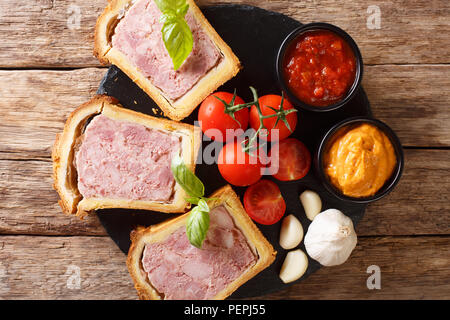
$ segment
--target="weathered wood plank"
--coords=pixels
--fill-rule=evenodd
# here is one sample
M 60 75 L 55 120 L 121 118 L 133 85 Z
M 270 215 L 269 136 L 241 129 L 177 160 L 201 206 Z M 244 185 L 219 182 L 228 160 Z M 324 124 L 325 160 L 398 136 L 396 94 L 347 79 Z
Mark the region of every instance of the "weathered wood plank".
M 106 5 L 107 0 L 89 1 L 74 1 L 48 0 L 28 1 L 24 0 L 12 1 L 7 0 L 0 3 L 0 53 L 1 67 L 59 67 L 82 66 L 99 66 L 97 59 L 93 57 L 93 32 L 97 17 Z
M 450 118 L 450 97 L 447 93 L 450 89 L 450 65 L 442 66 L 433 65 L 427 66 L 398 66 L 390 65 L 388 66 L 378 66 L 366 67 L 363 79 L 363 86 L 368 96 L 375 117 L 388 123 L 396 132 L 403 144 L 407 146 L 450 146 L 449 124 Z
M 51 163 L 48 159 L 44 161 L 0 160 L 0 233 L 7 234 L 74 234 L 95 235 L 100 234 L 104 236 L 105 232 L 98 219 L 94 214 L 82 220 L 68 215 L 63 214 L 57 202 L 59 199 L 57 194 L 52 188 L 53 181 L 51 175 L 52 172 Z
M 69 113 L 76 107 L 93 96 L 106 69 L 99 68 L 88 68 L 71 71 L 0 71 L 0 124 L 0 152 L 10 152 L 17 153 L 24 158 L 48 157 L 56 134 L 60 132 Z M 392 126 L 405 146 L 429 146 L 433 147 L 450 146 L 450 128 L 447 124 L 450 119 L 450 96 L 443 94 L 450 85 L 450 66 L 370 66 L 366 67 L 363 83 L 375 115 Z
M 405 169 L 401 180 L 392 193 L 380 200 L 369 205 L 366 214 L 356 228 L 358 234 L 365 235 L 415 235 L 434 234 L 446 234 L 450 234 L 450 195 L 448 191 L 450 187 L 450 150 L 404 150 L 405 156 Z
M 64 237 L 2 236 L 0 240 L 0 299 L 136 299 L 132 281 L 126 270 L 126 257 L 115 245 L 111 239 L 106 237 Z M 74 278 L 77 274 L 81 275 L 79 284 Z
M 337 25 L 348 31 L 355 39 L 360 46 L 366 64 L 407 63 L 450 63 L 450 54 L 447 49 L 449 44 L 447 33 L 449 26 L 450 4 L 447 0 L 394 1 L 384 0 L 368 3 L 362 0 L 354 1 L 315 0 L 309 1 L 275 0 L 199 0 L 198 5 L 209 5 L 223 3 L 249 4 L 286 14 L 304 23 L 319 21 L 329 22 Z M 5 0 L 0 3 L 0 67 L 75 67 L 98 66 L 97 60 L 92 56 L 93 40 L 93 31 L 97 17 L 106 5 L 106 0 L 85 1 L 77 0 L 70 1 L 50 0 L 27 1 L 23 0 Z M 366 27 L 374 25 L 373 17 L 376 12 L 371 10 L 380 10 L 380 29 Z
M 77 106 L 89 100 L 95 93 L 106 69 L 89 68 L 71 71 L 41 71 L 37 70 L 27 71 L 0 71 L 0 94 L 2 98 L 0 104 L 1 111 L 0 122 L 0 150 L 8 152 L 22 152 L 22 158 L 28 153 L 38 157 L 49 157 L 56 133 L 61 131 L 68 116 Z
M 72 237 L 0 236 L 0 299 L 138 299 L 125 264 L 125 257 L 108 237 Z M 260 297 L 264 299 L 450 299 L 450 237 L 388 237 L 386 238 L 360 238 L 359 243 L 349 260 L 345 264 L 335 267 L 323 268 L 303 281 L 279 292 Z M 366 272 L 370 265 L 379 265 L 381 272 L 381 290 L 369 290 L 366 285 L 367 278 L 371 275 Z M 80 276 L 79 288 L 76 278 L 77 272 Z
M 343 299 L 437 299 L 450 299 L 450 246 L 448 237 L 387 237 L 385 238 L 367 238 L 359 239 L 359 243 L 348 261 L 340 266 L 323 268 L 304 281 L 300 282 L 285 290 L 274 294 L 263 296 L 264 299 Z M 367 280 L 373 272 L 367 273 L 367 268 L 372 265 L 379 266 L 381 273 L 381 289 L 375 289 L 369 290 L 367 286 Z
M 362 236 L 373 235 L 409 235 L 450 234 L 450 216 L 446 213 L 450 211 L 450 202 L 447 190 L 450 190 L 450 150 L 405 150 L 406 162 L 406 168 L 402 179 L 394 191 L 385 198 L 369 206 L 363 220 L 357 225 L 357 233 Z M 51 161 L 24 161 L 9 159 L 0 161 L 0 233 L 13 234 L 81 235 L 104 235 L 105 232 L 94 215 L 83 221 L 62 214 L 57 202 L 57 193 L 52 189 L 51 168 Z

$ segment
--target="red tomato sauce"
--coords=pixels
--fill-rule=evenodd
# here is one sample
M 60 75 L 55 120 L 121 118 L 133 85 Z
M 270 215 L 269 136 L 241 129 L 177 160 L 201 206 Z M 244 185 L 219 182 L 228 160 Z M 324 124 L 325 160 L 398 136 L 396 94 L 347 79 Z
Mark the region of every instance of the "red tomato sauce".
M 298 36 L 288 48 L 284 60 L 283 67 L 283 71 L 288 87 L 297 98 L 307 104 L 314 106 L 322 107 L 331 105 L 343 99 L 354 82 L 356 74 L 356 58 L 351 48 L 347 42 L 335 33 L 327 30 L 315 30 L 313 31 L 308 31 Z

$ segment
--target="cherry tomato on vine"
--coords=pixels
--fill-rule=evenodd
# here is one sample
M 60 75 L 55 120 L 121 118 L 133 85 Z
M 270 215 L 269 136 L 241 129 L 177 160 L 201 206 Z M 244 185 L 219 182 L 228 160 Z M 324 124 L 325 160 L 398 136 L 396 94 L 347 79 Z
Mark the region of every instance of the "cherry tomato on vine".
M 273 146 L 269 154 L 272 163 L 276 168 L 278 162 L 278 170 L 273 176 L 277 179 L 283 181 L 289 181 L 298 180 L 304 177 L 310 169 L 311 163 L 311 154 L 305 145 L 300 141 L 294 138 L 288 138 L 278 143 L 278 152 L 274 152 L 275 148 Z
M 278 186 L 272 181 L 263 179 L 248 187 L 244 195 L 244 206 L 247 213 L 253 220 L 261 224 L 270 225 L 279 221 L 283 216 L 286 209 L 286 205 Z
M 231 184 L 238 186 L 248 186 L 258 181 L 261 177 L 264 166 L 260 159 L 257 155 L 251 155 L 243 151 L 242 148 L 241 142 L 229 142 L 224 145 L 219 154 L 218 163 L 218 169 L 224 179 Z
M 297 123 L 297 112 L 291 112 L 285 115 L 285 118 L 291 130 L 289 129 L 281 118 L 277 121 L 277 115 L 263 120 L 263 125 L 267 128 L 268 132 L 267 136 L 261 134 L 260 137 L 268 141 L 272 141 L 273 138 L 271 133 L 271 129 L 279 129 L 279 140 L 285 139 L 287 137 L 295 130 Z M 258 99 L 261 110 L 263 116 L 274 115 L 277 113 L 272 108 L 280 112 L 280 107 L 282 96 L 278 95 L 265 95 Z M 260 126 L 260 119 L 257 107 L 253 105 L 250 111 L 250 126 L 257 131 Z M 283 104 L 283 110 L 288 111 L 294 109 L 293 105 L 284 97 Z
M 233 119 L 231 115 L 227 114 L 225 106 L 223 102 L 217 99 L 218 98 L 224 101 L 228 104 L 232 103 L 233 94 L 226 92 L 216 92 L 205 99 L 200 106 L 198 115 L 198 119 L 201 123 L 201 128 L 204 134 L 216 141 L 222 142 L 226 141 L 226 130 L 228 129 L 232 130 L 241 129 L 245 131 L 248 127 L 249 115 L 248 107 L 235 112 L 234 116 L 236 120 Z M 244 104 L 244 100 L 237 95 L 233 105 Z

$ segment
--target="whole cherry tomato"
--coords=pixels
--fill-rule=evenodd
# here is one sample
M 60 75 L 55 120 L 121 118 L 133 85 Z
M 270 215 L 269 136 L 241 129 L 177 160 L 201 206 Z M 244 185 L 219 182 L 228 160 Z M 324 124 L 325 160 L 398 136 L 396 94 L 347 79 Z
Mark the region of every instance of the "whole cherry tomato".
M 286 120 L 291 130 L 290 131 L 282 119 L 279 119 L 277 124 L 277 115 L 263 120 L 263 124 L 268 131 L 266 136 L 261 134 L 260 137 L 269 141 L 273 141 L 273 134 L 272 129 L 279 129 L 279 140 L 282 140 L 289 136 L 295 129 L 297 124 L 297 112 L 291 112 L 285 115 Z M 280 111 L 280 107 L 282 99 L 282 96 L 278 95 L 265 95 L 258 99 L 262 115 L 264 116 L 276 114 L 276 111 Z M 260 119 L 257 107 L 253 105 L 250 112 L 250 126 L 257 131 L 260 126 Z M 293 105 L 285 98 L 283 101 L 283 110 L 288 111 L 294 109 Z
M 201 123 L 201 128 L 204 134 L 216 141 L 222 142 L 227 141 L 227 130 L 234 130 L 241 129 L 244 131 L 248 128 L 249 112 L 248 108 L 245 108 L 238 111 L 234 112 L 234 120 L 231 115 L 226 113 L 226 109 L 224 103 L 218 99 L 225 101 L 228 105 L 232 103 L 233 94 L 226 92 L 216 92 L 205 99 L 200 106 L 198 115 L 198 119 Z M 233 105 L 242 104 L 245 102 L 238 96 L 236 96 Z
M 219 154 L 218 165 L 219 171 L 224 179 L 231 184 L 238 186 L 248 186 L 258 181 L 261 177 L 263 173 L 264 167 L 263 163 L 257 155 L 251 155 L 243 151 L 242 148 L 241 142 L 232 141 L 224 145 Z

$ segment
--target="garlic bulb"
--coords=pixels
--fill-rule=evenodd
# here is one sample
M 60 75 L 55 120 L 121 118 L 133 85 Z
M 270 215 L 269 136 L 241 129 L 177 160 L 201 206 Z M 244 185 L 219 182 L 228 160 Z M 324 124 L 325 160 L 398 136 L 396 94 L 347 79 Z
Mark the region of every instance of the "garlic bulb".
M 341 211 L 334 209 L 329 209 L 318 214 L 311 223 L 304 238 L 304 242 L 306 250 L 309 256 L 324 266 L 333 266 L 342 264 L 346 261 L 355 247 L 357 242 L 357 236 L 354 229 L 352 221 L 349 217 L 345 216 Z

